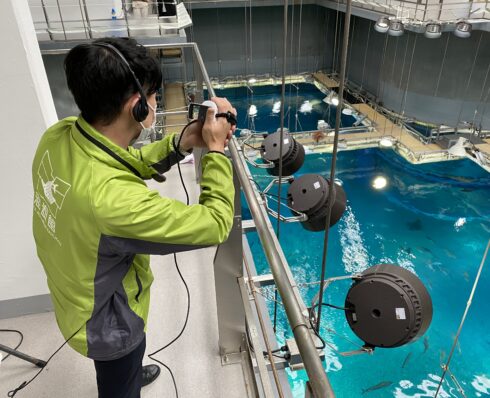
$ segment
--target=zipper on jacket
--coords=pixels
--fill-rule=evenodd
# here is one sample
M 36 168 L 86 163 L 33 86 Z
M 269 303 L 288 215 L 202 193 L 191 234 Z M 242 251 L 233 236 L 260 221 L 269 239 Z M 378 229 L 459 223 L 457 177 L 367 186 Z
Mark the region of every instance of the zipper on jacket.
M 138 274 L 136 270 L 135 271 L 135 276 L 136 282 L 138 286 L 138 292 L 135 297 L 136 302 L 139 302 L 139 297 L 142 291 L 142 284 Z

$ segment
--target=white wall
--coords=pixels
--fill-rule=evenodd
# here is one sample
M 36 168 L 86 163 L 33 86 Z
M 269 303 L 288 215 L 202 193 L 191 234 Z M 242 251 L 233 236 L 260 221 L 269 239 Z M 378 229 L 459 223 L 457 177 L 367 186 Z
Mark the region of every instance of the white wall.
M 44 130 L 56 121 L 57 117 L 37 41 L 27 0 L 0 0 L 0 110 L 1 130 L 0 179 L 1 183 L 0 194 L 0 301 L 49 293 L 44 272 L 37 257 L 32 232 L 32 208 L 31 163 L 39 140 Z

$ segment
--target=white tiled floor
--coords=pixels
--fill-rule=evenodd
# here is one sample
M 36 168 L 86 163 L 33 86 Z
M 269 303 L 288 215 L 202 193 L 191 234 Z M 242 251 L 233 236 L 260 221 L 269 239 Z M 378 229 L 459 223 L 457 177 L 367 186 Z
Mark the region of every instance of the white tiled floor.
M 191 295 L 191 308 L 189 320 L 186 330 L 179 340 L 156 357 L 173 369 L 179 391 L 179 397 L 203 397 L 222 398 L 246 397 L 241 365 L 221 366 L 218 350 L 218 334 L 212 258 L 216 248 L 209 248 L 177 255 L 181 271 L 189 286 Z M 152 289 L 152 298 L 147 337 L 147 353 L 162 347 L 179 332 L 184 322 L 187 305 L 187 297 L 173 261 L 173 256 L 153 256 L 151 264 L 155 279 Z M 97 396 L 93 362 L 65 346 L 37 379 L 29 386 L 15 396 L 21 398 L 81 398 Z M 20 350 L 30 355 L 46 360 L 63 342 L 52 313 L 0 320 L 0 328 L 14 328 L 23 331 L 25 338 Z M 35 374 L 37 368 L 26 362 L 12 357 L 0 365 L 0 396 L 6 396 L 7 392 Z M 152 385 L 143 388 L 142 398 L 174 397 L 175 393 L 170 374 L 163 368 L 161 375 Z M 167 174 L 167 182 L 161 184 L 150 182 L 150 186 L 167 196 L 185 201 L 185 196 L 180 183 L 176 168 Z M 192 203 L 197 201 L 198 187 L 194 182 L 194 165 L 181 165 Z M 0 332 L 0 343 L 14 347 L 18 337 Z M 146 357 L 144 363 L 152 363 Z

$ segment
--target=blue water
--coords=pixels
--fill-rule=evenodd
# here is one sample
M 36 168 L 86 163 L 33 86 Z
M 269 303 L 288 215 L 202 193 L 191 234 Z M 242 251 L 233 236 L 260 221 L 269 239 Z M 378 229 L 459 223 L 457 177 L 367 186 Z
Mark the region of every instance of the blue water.
M 276 105 L 276 113 L 273 112 L 274 104 L 281 101 L 281 85 L 262 86 L 242 87 L 215 90 L 218 97 L 226 97 L 238 111 L 237 125 L 240 129 L 245 128 L 260 132 L 275 132 L 280 126 L 280 115 L 278 105 Z M 323 100 L 326 96 L 312 84 L 306 83 L 300 83 L 293 85 L 286 85 L 285 113 L 285 126 L 292 132 L 317 130 L 317 120 L 325 120 L 332 128 L 335 124 L 336 107 L 327 105 Z M 342 114 L 341 127 L 351 126 L 357 120 L 354 116 Z M 251 105 L 255 105 L 258 113 L 253 117 L 249 116 L 248 111 Z M 309 101 L 311 111 L 306 111 L 305 101 Z
M 440 364 L 447 358 L 462 315 L 487 242 L 490 237 L 490 175 L 469 160 L 463 160 L 412 166 L 391 150 L 370 149 L 339 152 L 336 176 L 342 181 L 348 200 L 347 209 L 342 219 L 331 229 L 326 276 L 339 276 L 361 271 L 378 263 L 395 263 L 416 273 L 426 286 L 433 300 L 434 313 L 431 326 L 423 338 L 409 345 L 394 349 L 376 349 L 374 355 L 343 357 L 327 347 L 325 366 L 337 397 L 433 397 L 441 372 Z M 483 273 L 451 364 L 451 369 L 461 384 L 467 397 L 490 397 L 490 310 L 490 259 Z M 323 234 L 306 231 L 297 223 L 289 224 L 281 223 L 280 241 L 297 283 L 319 281 Z M 350 331 L 342 311 L 327 309 L 323 312 L 321 335 L 340 351 L 357 349 L 345 337 L 360 345 L 360 340 Z M 326 177 L 330 166 L 330 154 L 307 155 L 306 161 L 299 173 L 319 173 Z M 248 233 L 248 237 L 259 273 L 270 273 L 256 233 Z M 342 305 L 350 282 L 340 282 L 330 286 L 325 295 L 325 302 Z M 289 372 L 295 397 L 304 397 L 305 372 Z M 277 337 L 280 342 L 292 335 L 280 306 Z M 460 397 L 450 378 L 439 397 Z M 384 176 L 389 183 L 384 190 L 376 190 L 370 185 L 376 176 Z M 264 171 L 250 167 L 258 183 L 264 188 L 268 181 Z M 310 302 L 318 287 L 302 287 L 301 291 L 306 303 Z M 363 390 L 385 381 L 388 386 L 363 394 Z M 336 334 L 328 333 L 327 328 L 335 330 Z M 267 301 L 272 316 L 272 303 Z

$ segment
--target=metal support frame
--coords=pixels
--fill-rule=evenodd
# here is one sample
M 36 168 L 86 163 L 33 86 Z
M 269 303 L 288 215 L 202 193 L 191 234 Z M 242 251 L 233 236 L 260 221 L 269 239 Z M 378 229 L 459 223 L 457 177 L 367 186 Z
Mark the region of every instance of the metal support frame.
M 278 178 L 274 178 L 269 184 L 261 193 L 263 199 L 268 212 L 272 216 L 282 222 L 288 223 L 297 222 L 304 222 L 308 220 L 308 216 L 305 214 L 297 211 L 290 207 L 285 204 L 281 203 L 284 207 L 289 209 L 293 214 L 298 214 L 295 216 L 285 216 L 277 212 L 269 205 L 268 200 L 268 193 L 272 188 L 275 184 L 292 182 L 295 179 L 292 177 L 283 177 L 282 179 Z M 278 202 L 279 200 L 272 199 Z
M 240 188 L 236 174 L 234 171 L 235 201 L 235 213 L 233 225 L 227 241 L 220 245 L 217 250 L 214 261 L 214 270 L 216 295 L 218 318 L 219 342 L 219 349 L 223 359 L 221 363 L 226 364 L 231 362 L 225 360 L 229 354 L 241 352 L 243 338 L 245 331 L 245 312 L 243 306 L 238 279 L 243 277 L 242 256 L 243 258 L 242 241 L 241 208 Z

